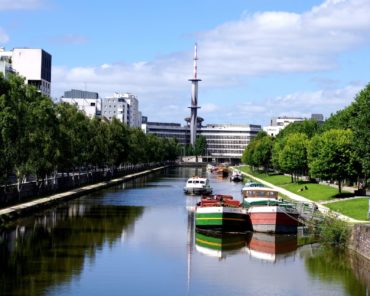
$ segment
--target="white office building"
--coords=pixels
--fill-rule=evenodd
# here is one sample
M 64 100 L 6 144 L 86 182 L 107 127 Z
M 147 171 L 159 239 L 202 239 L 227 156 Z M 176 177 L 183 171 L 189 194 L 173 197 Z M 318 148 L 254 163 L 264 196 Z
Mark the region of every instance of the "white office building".
M 207 153 L 209 157 L 216 158 L 231 158 L 229 159 L 237 158 L 241 158 L 242 155 L 245 149 L 250 142 L 257 134 L 261 129 L 261 125 L 244 125 L 222 124 L 209 124 L 198 129 L 198 134 L 199 134 L 205 137 L 207 144 Z
M 205 137 L 207 144 L 207 151 L 205 157 L 210 161 L 227 161 L 240 160 L 241 157 L 245 149 L 250 142 L 257 134 L 261 129 L 261 125 L 244 125 L 222 124 L 209 124 L 204 126 L 199 125 L 197 128 L 197 134 Z M 159 137 L 172 139 L 173 138 L 177 139 L 178 143 L 184 145 L 190 143 L 190 129 L 189 125 L 185 126 L 181 126 L 181 124 L 175 123 L 147 122 L 142 123 L 142 130 L 147 134 L 154 134 Z
M 296 122 L 298 122 L 306 120 L 306 118 L 298 117 L 293 117 L 283 116 L 281 117 L 275 117 L 271 119 L 271 123 L 270 126 L 263 127 L 263 130 L 269 135 L 274 137 L 283 129 L 290 124 Z M 319 123 L 323 123 L 324 121 L 324 116 L 321 114 L 312 114 L 310 119 L 313 119 L 319 122 Z
M 4 49 L 0 49 L 0 58 L 7 58 L 10 63 L 12 69 L 19 75 L 25 78 L 25 81 L 27 84 L 35 86 L 41 93 L 45 95 L 50 96 L 51 88 L 51 74 L 52 56 L 48 53 L 42 49 L 28 48 L 15 48 L 11 51 L 5 51 Z
M 73 89 L 72 90 L 64 92 L 64 96 L 60 97 L 60 101 L 76 106 L 80 111 L 85 113 L 89 118 L 97 117 L 101 117 L 101 100 L 98 93 Z
M 127 93 L 115 93 L 112 97 L 108 97 L 103 99 L 102 106 L 102 116 L 110 120 L 116 118 L 123 123 L 124 123 L 131 127 L 141 127 L 141 113 L 139 110 L 139 103 L 137 99 L 133 94 Z

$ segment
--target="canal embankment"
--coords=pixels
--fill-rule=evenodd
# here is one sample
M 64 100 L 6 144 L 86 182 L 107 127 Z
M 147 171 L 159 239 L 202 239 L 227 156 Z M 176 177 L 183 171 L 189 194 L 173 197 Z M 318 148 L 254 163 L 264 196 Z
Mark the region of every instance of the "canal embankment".
M 158 166 L 160 167 L 153 168 L 130 174 L 117 178 L 97 183 L 84 186 L 70 190 L 61 193 L 55 194 L 45 197 L 36 199 L 31 201 L 0 209 L 0 225 L 8 221 L 24 216 L 28 215 L 34 212 L 54 205 L 68 200 L 72 199 L 106 188 L 118 185 L 139 177 L 145 176 L 164 169 L 169 166 Z
M 356 224 L 353 228 L 351 234 L 351 235 L 349 243 L 349 249 L 350 249 L 360 254 L 369 260 L 370 260 L 370 224 Z M 369 273 L 370 275 L 370 271 L 369 269 Z

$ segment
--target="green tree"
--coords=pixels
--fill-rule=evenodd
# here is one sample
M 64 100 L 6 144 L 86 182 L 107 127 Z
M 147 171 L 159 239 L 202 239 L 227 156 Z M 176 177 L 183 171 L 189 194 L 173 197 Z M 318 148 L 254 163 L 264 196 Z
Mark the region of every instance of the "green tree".
M 60 151 L 58 161 L 58 169 L 68 173 L 72 170 L 74 179 L 76 169 L 78 172 L 78 177 L 82 166 L 87 165 L 90 153 L 90 148 L 88 144 L 90 140 L 88 130 L 89 132 L 89 120 L 84 113 L 78 111 L 76 107 L 66 103 L 62 103 L 57 106 L 56 112 L 58 120 L 59 129 L 58 146 Z
M 196 138 L 196 142 L 195 140 L 193 151 L 196 157 L 196 161 L 198 161 L 198 156 L 201 155 L 205 155 L 207 150 L 207 142 L 205 137 L 201 135 L 200 135 Z
M 34 89 L 33 98 L 35 99 L 30 103 L 27 118 L 27 124 L 29 128 L 28 138 L 29 136 L 28 157 L 28 161 L 30 168 L 30 173 L 36 177 L 37 185 L 42 186 L 47 179 L 47 177 L 52 175 L 52 173 L 56 173 L 57 161 L 59 154 L 59 149 L 57 141 L 58 135 L 58 124 L 54 106 L 50 98 L 42 95 Z
M 134 128 L 129 130 L 129 154 L 128 158 L 129 162 L 135 164 L 148 162 L 148 158 L 146 150 L 147 144 L 147 140 L 146 136 L 142 130 L 138 128 Z
M 286 138 L 290 136 L 292 134 L 301 133 L 305 134 L 308 138 L 312 138 L 315 135 L 321 131 L 321 129 L 320 125 L 317 120 L 313 119 L 306 119 L 302 121 L 294 122 L 290 124 L 282 130 L 279 133 L 276 138 L 279 139 Z
M 356 157 L 353 146 L 353 134 L 351 130 L 339 130 L 333 129 L 312 138 L 308 146 L 308 163 L 310 170 L 311 176 L 329 180 L 337 180 L 339 193 L 341 193 L 342 181 L 354 174 L 354 164 Z
M 9 126 L 10 122 L 9 113 L 6 112 L 10 107 L 10 99 L 8 94 L 10 89 L 10 85 L 8 81 L 3 78 L 2 73 L 0 73 L 0 156 L 0 182 L 6 181 L 8 174 L 12 171 L 14 164 L 12 156 L 12 146 L 8 142 L 10 139 L 11 126 Z
M 271 166 L 271 161 L 272 151 L 273 139 L 269 136 L 266 134 L 265 136 L 260 138 L 256 140 L 254 148 L 253 159 L 253 163 L 259 166 L 263 166 L 264 169 L 266 174 Z
M 0 95 L 0 126 L 2 142 L 2 157 L 4 158 L 3 165 L 7 170 L 10 169 L 14 170 L 17 178 L 17 189 L 20 195 L 20 193 L 22 186 L 31 170 L 29 161 L 28 147 L 29 149 L 29 137 L 30 127 L 27 123 L 29 112 L 29 105 L 33 98 L 33 89 L 25 85 L 24 79 L 16 75 L 10 75 L 8 80 L 1 83 L 2 93 Z
M 359 156 L 359 161 L 362 167 L 362 172 L 366 181 L 370 173 L 370 110 L 370 84 L 368 84 L 356 97 L 354 102 L 352 106 L 354 110 L 353 115 L 350 120 L 354 136 L 353 138 L 354 144 L 354 148 Z
M 107 162 L 109 153 L 108 146 L 108 141 L 107 141 L 109 129 L 109 123 L 103 120 L 97 118 L 93 118 L 89 123 L 89 140 L 88 144 L 89 148 L 89 156 L 88 163 L 95 167 L 95 169 L 98 167 L 103 167 Z
M 128 139 L 129 135 L 129 131 L 126 125 L 122 123 L 114 117 L 108 127 L 108 135 L 107 139 L 108 145 L 108 154 L 109 152 L 108 161 L 109 165 L 114 169 L 120 165 L 124 164 L 128 159 L 129 140 Z
M 279 155 L 279 165 L 282 169 L 284 171 L 291 174 L 292 179 L 293 183 L 295 178 L 297 182 L 297 176 L 307 171 L 307 146 L 308 140 L 307 136 L 303 133 L 294 133 L 290 134 L 284 146 Z

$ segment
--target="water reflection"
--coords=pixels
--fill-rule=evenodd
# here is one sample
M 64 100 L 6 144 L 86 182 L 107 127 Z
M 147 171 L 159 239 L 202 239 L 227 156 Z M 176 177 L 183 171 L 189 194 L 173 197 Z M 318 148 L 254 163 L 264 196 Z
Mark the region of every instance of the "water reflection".
M 31 222 L 26 220 L 21 224 L 6 229 L 2 229 L 0 235 L 2 239 L 0 243 L 0 295 L 41 295 L 46 288 L 70 281 L 72 277 L 78 275 L 82 270 L 86 260 L 93 261 L 97 253 L 104 244 L 112 245 L 121 238 L 123 232 L 129 232 L 135 220 L 143 214 L 143 207 L 136 207 L 100 205 L 99 206 L 76 203 L 77 204 L 66 205 L 39 215 Z
M 269 262 L 275 262 L 282 259 L 284 260 L 294 255 L 298 245 L 297 242 L 297 235 L 283 235 L 263 233 L 254 232 L 251 239 L 247 245 L 247 253 L 251 256 L 255 258 Z
M 321 247 L 317 246 L 316 251 L 314 256 L 305 256 L 305 265 L 307 270 L 312 277 L 323 282 L 334 284 L 342 285 L 348 295 L 369 295 L 370 282 L 369 279 L 369 274 L 365 275 L 360 271 L 369 270 L 369 262 L 363 258 L 359 260 L 360 256 L 349 252 L 349 251 L 332 248 Z
M 196 250 L 200 253 L 208 256 L 215 257 L 220 259 L 224 259 L 228 256 L 242 252 L 244 253 L 245 246 L 253 233 L 241 234 L 236 234 L 217 232 L 213 232 L 196 229 L 195 234 L 195 238 Z

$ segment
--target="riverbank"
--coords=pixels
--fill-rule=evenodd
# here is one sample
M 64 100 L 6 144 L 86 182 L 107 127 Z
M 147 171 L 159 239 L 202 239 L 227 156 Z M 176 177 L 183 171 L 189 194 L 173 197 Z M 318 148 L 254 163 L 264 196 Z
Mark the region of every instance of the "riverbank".
M 33 212 L 41 209 L 46 208 L 61 202 L 71 199 L 76 198 L 89 193 L 106 188 L 120 184 L 135 178 L 150 174 L 168 167 L 169 166 L 162 166 L 156 168 L 147 170 L 140 172 L 131 174 L 118 178 L 107 181 L 102 182 L 73 189 L 62 193 L 56 194 L 42 198 L 39 198 L 32 201 L 8 207 L 0 210 L 0 225 L 11 220 L 27 215 Z

